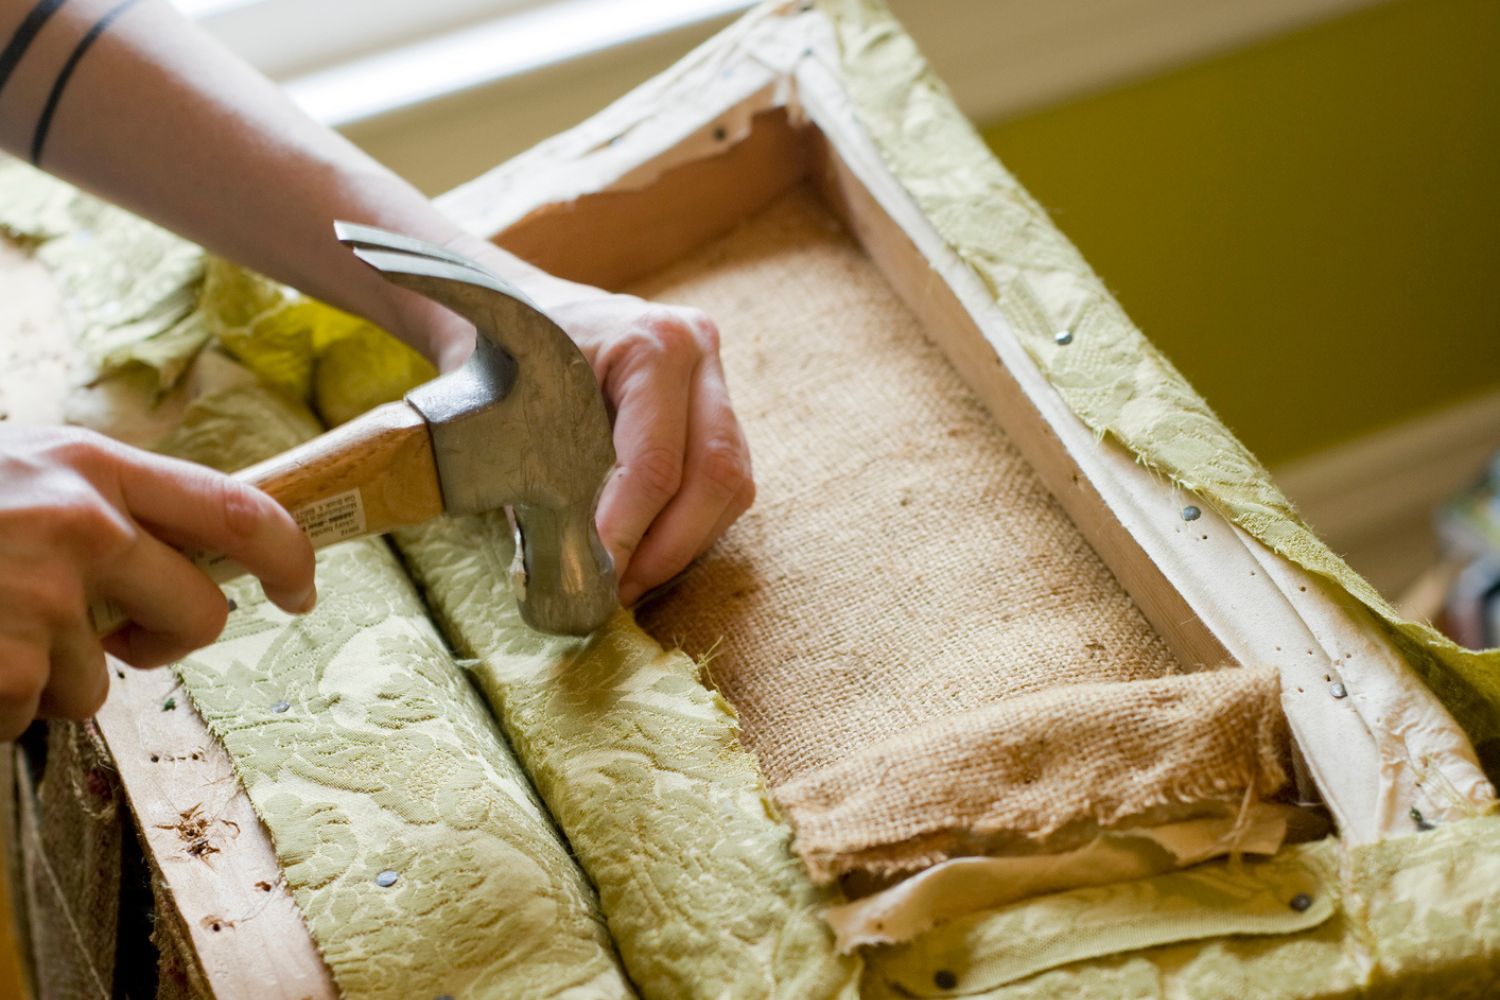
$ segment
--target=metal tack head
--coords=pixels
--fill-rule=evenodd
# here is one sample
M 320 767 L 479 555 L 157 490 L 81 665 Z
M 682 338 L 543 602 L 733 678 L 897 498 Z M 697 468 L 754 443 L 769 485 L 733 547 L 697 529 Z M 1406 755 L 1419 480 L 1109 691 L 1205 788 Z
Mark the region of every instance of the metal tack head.
M 1194 505 L 1187 505 L 1182 508 L 1181 515 L 1183 520 L 1191 522 L 1198 519 L 1202 513 L 1200 508 Z
M 377 884 L 382 887 L 389 887 L 395 884 L 399 877 L 397 872 L 393 870 L 384 870 L 377 874 L 375 880 Z
M 1329 690 L 1331 695 L 1336 699 L 1342 699 L 1348 696 L 1348 692 L 1346 686 L 1341 682 L 1335 681 L 1330 686 Z
M 1310 908 L 1313 902 L 1312 897 L 1306 893 L 1297 893 L 1289 902 L 1290 908 L 1298 912 L 1305 912 Z
M 289 702 L 280 699 L 271 706 L 271 712 L 278 714 L 285 713 L 290 707 Z
M 1069 344 L 1073 341 L 1073 334 L 1071 330 L 1067 329 L 1063 329 L 1054 333 L 1054 342 L 1061 347 Z

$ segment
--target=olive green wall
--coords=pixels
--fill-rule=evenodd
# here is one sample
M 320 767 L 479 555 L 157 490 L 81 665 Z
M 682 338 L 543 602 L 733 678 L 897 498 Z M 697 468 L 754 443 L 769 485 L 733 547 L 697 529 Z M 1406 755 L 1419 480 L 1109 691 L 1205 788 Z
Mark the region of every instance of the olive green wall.
M 1500 3 L 1495 0 L 1398 0 L 1155 78 L 989 128 L 989 143 L 1075 241 L 1143 329 L 1168 353 L 1244 440 L 1268 462 L 1281 462 L 1487 390 L 1500 389 Z

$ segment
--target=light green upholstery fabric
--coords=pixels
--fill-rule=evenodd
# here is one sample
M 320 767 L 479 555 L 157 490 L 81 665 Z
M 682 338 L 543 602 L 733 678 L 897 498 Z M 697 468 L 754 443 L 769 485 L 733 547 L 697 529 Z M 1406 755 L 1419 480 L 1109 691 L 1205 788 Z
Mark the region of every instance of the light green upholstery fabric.
M 860 960 L 838 957 L 819 909 L 835 897 L 815 887 L 789 846 L 790 830 L 775 813 L 755 759 L 739 744 L 736 720 L 728 704 L 702 682 L 699 666 L 680 652 L 666 652 L 622 611 L 589 641 L 543 636 L 522 624 L 506 580 L 513 549 L 504 515 L 438 521 L 398 535 L 399 547 L 457 649 L 479 661 L 473 670 L 526 768 L 600 894 L 602 908 L 631 978 L 648 997 L 818 998 L 855 996 Z

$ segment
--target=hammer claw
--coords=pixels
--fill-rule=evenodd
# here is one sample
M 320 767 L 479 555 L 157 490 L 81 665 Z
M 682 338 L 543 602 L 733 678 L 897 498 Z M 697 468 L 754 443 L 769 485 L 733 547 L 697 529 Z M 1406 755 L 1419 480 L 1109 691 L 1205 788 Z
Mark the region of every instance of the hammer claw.
M 335 221 L 334 226 L 335 235 L 339 242 L 353 250 L 384 250 L 444 261 L 488 274 L 470 259 L 432 243 L 372 226 L 344 221 Z

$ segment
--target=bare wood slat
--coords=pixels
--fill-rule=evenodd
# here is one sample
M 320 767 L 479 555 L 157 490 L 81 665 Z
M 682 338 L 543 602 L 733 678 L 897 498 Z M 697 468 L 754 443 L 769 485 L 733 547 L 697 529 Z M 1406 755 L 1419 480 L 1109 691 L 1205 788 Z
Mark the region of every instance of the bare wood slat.
M 260 996 L 331 1000 L 338 995 L 328 970 L 310 936 L 283 877 L 269 835 L 254 812 L 225 751 L 208 730 L 169 670 L 138 671 L 111 660 L 111 692 L 96 720 L 114 759 L 146 851 L 163 881 L 181 927 L 186 930 L 202 974 L 216 996 L 226 998 Z

